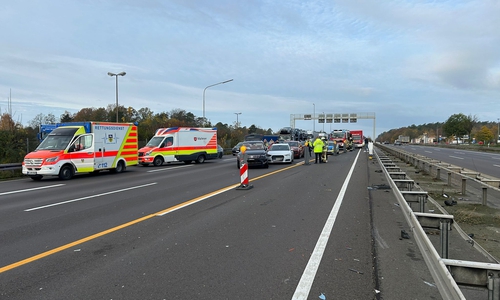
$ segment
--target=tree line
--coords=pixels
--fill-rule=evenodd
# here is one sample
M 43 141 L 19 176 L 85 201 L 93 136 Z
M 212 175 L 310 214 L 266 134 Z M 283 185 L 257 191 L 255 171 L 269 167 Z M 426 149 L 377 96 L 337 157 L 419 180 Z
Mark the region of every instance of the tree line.
M 451 143 L 458 139 L 464 140 L 471 143 L 474 139 L 478 143 L 490 144 L 491 143 L 497 143 L 499 133 L 498 129 L 499 123 L 488 121 L 479 121 L 476 116 L 468 115 L 461 113 L 451 115 L 445 122 L 430 123 L 419 125 L 414 125 L 390 130 L 382 133 L 377 137 L 377 141 L 384 142 L 386 141 L 391 143 L 395 141 L 400 135 L 405 136 L 409 136 L 411 140 L 421 138 L 424 136 L 436 143 Z
M 87 121 L 110 122 L 116 122 L 116 108 L 113 104 L 105 108 L 84 108 L 73 114 L 67 111 L 58 117 L 51 114 L 45 115 L 41 113 L 28 122 L 28 126 L 24 126 L 18 122 L 15 122 L 10 114 L 4 113 L 0 115 L 0 164 L 22 162 L 26 154 L 36 149 L 39 143 L 37 136 L 40 126 L 44 124 L 53 124 L 61 122 L 83 122 Z M 245 135 L 254 133 L 261 134 L 272 134 L 272 129 L 263 129 L 255 125 L 248 127 L 241 127 L 236 124 L 217 123 L 213 124 L 205 118 L 197 116 L 190 112 L 180 109 L 174 109 L 169 112 L 155 113 L 148 108 L 135 109 L 131 107 L 118 106 L 118 122 L 138 123 L 138 131 L 139 147 L 145 145 L 158 128 L 178 127 L 204 127 L 217 128 L 218 142 L 225 149 L 231 148 L 244 139 Z
M 27 153 L 34 150 L 39 144 L 37 136 L 41 124 L 53 124 L 61 122 L 82 122 L 87 121 L 116 122 L 116 110 L 114 105 L 109 105 L 105 108 L 84 108 L 73 114 L 66 111 L 61 116 L 57 117 L 52 114 L 39 114 L 25 126 L 13 120 L 12 116 L 7 113 L 0 114 L 0 164 L 21 162 Z M 240 127 L 236 124 L 224 124 L 220 122 L 214 124 L 202 117 L 198 117 L 192 113 L 181 109 L 174 109 L 169 112 L 155 113 L 148 108 L 135 109 L 131 107 L 118 106 L 118 121 L 123 122 L 134 122 L 138 124 L 139 147 L 143 147 L 154 134 L 157 128 L 162 128 L 182 126 L 191 127 L 216 127 L 218 134 L 218 143 L 225 149 L 231 148 L 244 138 L 248 134 L 274 134 L 271 129 L 262 129 L 254 124 L 249 127 Z M 447 143 L 458 137 L 462 138 L 466 136 L 485 143 L 496 143 L 498 135 L 498 123 L 485 121 L 481 122 L 474 116 L 459 113 L 451 116 L 444 122 L 429 123 L 420 125 L 413 125 L 396 129 L 392 129 L 379 135 L 375 140 L 393 142 L 401 135 L 414 139 L 425 136 L 438 142 Z

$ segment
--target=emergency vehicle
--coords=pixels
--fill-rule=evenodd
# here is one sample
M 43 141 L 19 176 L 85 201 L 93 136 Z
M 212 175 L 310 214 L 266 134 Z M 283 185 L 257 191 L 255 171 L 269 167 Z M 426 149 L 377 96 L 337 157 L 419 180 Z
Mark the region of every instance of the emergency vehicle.
M 350 132 L 351 134 L 354 146 L 354 147 L 359 148 L 363 148 L 364 144 L 364 140 L 363 131 L 361 130 L 351 130 Z
M 211 128 L 172 127 L 170 127 L 172 128 L 160 128 L 156 130 L 155 134 L 147 144 L 143 148 L 139 149 L 139 163 L 144 166 L 151 164 L 155 166 L 160 166 L 165 162 L 183 162 L 188 164 L 194 161 L 197 163 L 202 163 L 206 160 L 218 158 L 217 147 L 217 128 Z
M 350 140 L 351 136 L 350 131 L 345 129 L 342 129 L 338 130 L 334 130 L 331 132 L 330 139 L 328 140 L 335 141 L 336 141 L 339 151 L 341 151 L 345 152 L 348 150 L 352 150 L 352 142 L 350 145 Z
M 121 173 L 129 166 L 137 165 L 138 161 L 137 148 L 138 150 L 137 125 L 130 123 L 92 122 L 69 122 L 56 124 L 54 129 L 47 135 L 36 149 L 26 155 L 22 164 L 22 173 L 30 177 L 34 180 L 40 180 L 44 176 L 57 176 L 63 180 L 71 179 L 75 174 L 97 172 L 104 170 L 109 170 L 116 173 Z

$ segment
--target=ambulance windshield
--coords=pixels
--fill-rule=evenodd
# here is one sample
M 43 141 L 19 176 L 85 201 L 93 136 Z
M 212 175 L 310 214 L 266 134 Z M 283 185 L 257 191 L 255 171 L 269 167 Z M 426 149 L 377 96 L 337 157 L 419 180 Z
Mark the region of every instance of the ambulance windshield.
M 58 150 L 58 151 L 66 149 L 68 145 L 79 129 L 79 127 L 58 127 L 51 132 L 42 142 L 37 148 L 36 150 Z
M 165 138 L 162 136 L 155 137 L 157 136 L 153 137 L 146 145 L 148 147 L 158 147 L 163 140 Z
M 67 147 L 73 136 L 61 135 L 48 135 L 37 148 L 36 150 L 63 150 Z

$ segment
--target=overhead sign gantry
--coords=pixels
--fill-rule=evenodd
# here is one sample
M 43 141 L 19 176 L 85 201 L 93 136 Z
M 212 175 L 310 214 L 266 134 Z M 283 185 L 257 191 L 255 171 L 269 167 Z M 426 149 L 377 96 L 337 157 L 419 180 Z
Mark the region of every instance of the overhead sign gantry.
M 309 114 L 290 114 L 290 127 L 295 128 L 295 120 L 314 120 L 312 121 L 318 120 L 318 123 L 357 123 L 358 119 L 373 119 L 373 134 L 372 139 L 375 140 L 375 134 L 376 120 L 374 112 L 370 113 L 363 112 L 361 113 L 331 113 Z

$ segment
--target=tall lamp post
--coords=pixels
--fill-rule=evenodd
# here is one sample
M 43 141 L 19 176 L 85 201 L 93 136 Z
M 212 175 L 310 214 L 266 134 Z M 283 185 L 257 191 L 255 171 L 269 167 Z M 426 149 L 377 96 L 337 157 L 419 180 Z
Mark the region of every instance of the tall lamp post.
M 497 118 L 497 143 L 500 143 L 500 118 Z
M 114 73 L 108 72 L 107 74 L 112 77 L 115 76 L 116 78 L 116 122 L 118 123 L 119 120 L 118 115 L 118 76 L 125 76 L 126 74 L 126 72 Z
M 323 130 L 321 131 L 325 132 L 324 129 L 325 119 L 323 122 Z M 325 114 L 323 111 L 323 118 L 325 118 Z
M 315 105 L 313 102 L 313 118 L 312 116 L 313 124 L 313 133 L 314 135 L 315 127 L 315 118 L 314 120 L 315 116 Z
M 233 114 L 236 114 L 237 120 L 236 125 L 239 129 L 239 124 L 238 117 L 241 113 L 242 112 L 238 112 Z
M 203 92 L 203 118 L 205 121 L 205 93 L 206 89 L 207 89 L 214 86 L 221 84 L 223 84 L 233 81 L 233 79 L 229 79 L 231 80 L 228 80 L 214 84 L 210 85 L 206 87 L 205 88 Z

